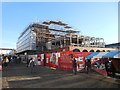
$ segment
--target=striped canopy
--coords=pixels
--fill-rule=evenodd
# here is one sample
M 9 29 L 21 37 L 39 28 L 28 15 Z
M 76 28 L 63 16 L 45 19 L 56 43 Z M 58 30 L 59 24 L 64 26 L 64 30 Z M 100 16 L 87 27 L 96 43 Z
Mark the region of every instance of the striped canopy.
M 120 58 L 120 51 L 113 51 L 109 52 L 94 52 L 86 56 L 86 58 Z
M 98 53 L 95 57 L 94 55 L 93 58 L 103 58 L 101 57 L 105 55 L 109 52 L 102 52 Z
M 120 54 L 120 51 L 112 51 L 108 53 L 105 55 L 101 57 L 106 58 L 116 58 L 114 57 L 118 58 L 120 58 L 116 56 L 119 54 Z
M 86 58 L 93 58 L 93 56 L 95 56 L 99 54 L 101 52 L 94 52 L 86 56 Z
M 115 55 L 114 58 L 120 58 L 120 53 L 119 53 Z

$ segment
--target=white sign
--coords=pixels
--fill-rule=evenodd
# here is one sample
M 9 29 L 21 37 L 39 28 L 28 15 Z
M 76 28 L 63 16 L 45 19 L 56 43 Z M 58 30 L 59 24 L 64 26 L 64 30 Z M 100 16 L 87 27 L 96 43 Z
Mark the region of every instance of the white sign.
M 60 53 L 56 53 L 56 57 L 60 57 Z
M 83 61 L 83 57 L 78 57 L 77 61 Z
M 41 54 L 41 59 L 44 59 L 44 54 Z
M 46 58 L 46 63 L 48 63 L 48 58 Z

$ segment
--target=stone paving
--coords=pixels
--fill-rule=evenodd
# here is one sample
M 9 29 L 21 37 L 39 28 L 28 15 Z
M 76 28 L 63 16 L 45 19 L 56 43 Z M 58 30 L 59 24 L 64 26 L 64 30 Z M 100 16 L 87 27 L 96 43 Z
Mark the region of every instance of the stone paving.
M 30 72 L 30 68 L 27 68 L 25 64 L 10 64 L 7 68 L 3 68 L 2 75 L 2 88 L 120 88 L 120 80 L 116 79 L 114 79 L 108 78 L 102 75 L 98 74 L 94 72 L 88 73 L 90 74 L 82 73 L 77 73 L 77 75 L 75 75 L 71 72 L 70 71 L 58 70 L 54 70 L 50 68 L 46 67 L 38 66 L 35 67 L 35 72 L 33 73 Z

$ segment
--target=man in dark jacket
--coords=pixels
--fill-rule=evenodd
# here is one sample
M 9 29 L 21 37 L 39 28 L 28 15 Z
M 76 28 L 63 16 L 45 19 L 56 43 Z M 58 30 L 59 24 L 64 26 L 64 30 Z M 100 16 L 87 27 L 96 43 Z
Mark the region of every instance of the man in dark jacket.
M 74 57 L 73 62 L 73 71 L 76 76 L 77 70 L 77 62 Z
M 85 62 L 85 66 L 87 74 L 88 74 L 88 73 L 91 69 L 91 63 L 90 59 L 87 59 Z

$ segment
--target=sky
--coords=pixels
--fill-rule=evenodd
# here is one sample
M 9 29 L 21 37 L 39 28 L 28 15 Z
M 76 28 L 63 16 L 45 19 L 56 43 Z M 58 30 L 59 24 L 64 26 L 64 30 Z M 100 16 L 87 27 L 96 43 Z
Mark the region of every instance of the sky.
M 106 44 L 117 43 L 118 41 L 118 3 L 116 2 L 3 2 L 2 5 L 2 40 L 0 46 L 0 48 L 16 48 L 16 43 L 18 38 L 22 32 L 26 29 L 28 25 L 37 20 L 41 21 L 48 20 L 60 20 L 68 24 L 74 28 L 76 30 L 80 31 L 80 34 L 83 35 L 89 36 L 98 37 L 104 38 Z

